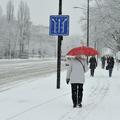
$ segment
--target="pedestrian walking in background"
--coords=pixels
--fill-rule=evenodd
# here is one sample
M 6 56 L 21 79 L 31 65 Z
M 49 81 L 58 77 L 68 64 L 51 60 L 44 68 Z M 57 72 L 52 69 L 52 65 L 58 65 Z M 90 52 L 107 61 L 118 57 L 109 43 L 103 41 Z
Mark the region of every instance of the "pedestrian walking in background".
M 97 61 L 95 57 L 96 56 L 92 56 L 89 60 L 90 66 L 90 75 L 93 76 L 94 76 L 94 72 L 97 66 Z
M 118 59 L 116 59 L 117 66 L 117 70 L 119 70 L 120 66 L 120 60 Z
M 107 57 L 103 56 L 101 58 L 102 65 L 102 69 L 104 69 L 105 65 L 106 58 Z
M 116 63 L 117 67 L 117 70 L 119 70 L 120 66 L 120 51 L 117 52 L 115 57 L 116 61 L 117 65 Z
M 82 103 L 83 91 L 83 85 L 85 81 L 85 71 L 86 73 L 88 69 L 87 65 L 85 57 L 84 59 L 83 56 L 76 56 L 76 57 L 71 59 L 69 62 L 69 66 L 67 72 L 66 81 L 68 85 L 69 81 L 71 84 L 72 99 L 73 103 L 73 108 L 78 107 L 76 106 L 82 107 Z
M 110 55 L 107 59 L 107 63 L 106 70 L 110 71 L 109 72 L 109 77 L 112 77 L 112 74 L 114 66 L 114 58 L 111 56 Z

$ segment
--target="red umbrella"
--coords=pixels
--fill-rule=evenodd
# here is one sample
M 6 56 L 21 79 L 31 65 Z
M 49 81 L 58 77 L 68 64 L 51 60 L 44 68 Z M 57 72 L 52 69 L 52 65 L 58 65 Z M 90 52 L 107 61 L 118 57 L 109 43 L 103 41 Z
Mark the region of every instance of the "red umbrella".
M 83 46 L 81 47 L 77 47 L 70 50 L 70 51 L 66 54 L 72 56 L 83 55 L 90 56 L 99 55 L 99 52 L 94 48 Z

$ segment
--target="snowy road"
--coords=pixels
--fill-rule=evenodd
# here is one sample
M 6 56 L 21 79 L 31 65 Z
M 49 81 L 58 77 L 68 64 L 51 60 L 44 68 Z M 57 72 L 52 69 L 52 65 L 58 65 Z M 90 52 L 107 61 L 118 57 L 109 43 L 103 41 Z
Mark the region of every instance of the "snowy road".
M 108 71 L 104 70 L 103 70 L 99 67 L 98 67 L 95 74 L 95 77 L 90 77 L 89 75 L 89 71 L 86 75 L 86 82 L 84 86 L 84 88 L 83 107 L 74 109 L 72 107 L 71 95 L 70 90 L 70 85 L 66 85 L 65 81 L 66 71 L 63 71 L 61 75 L 61 89 L 56 89 L 56 73 L 54 73 L 44 76 L 46 77 L 40 76 L 32 76 L 32 78 L 30 78 L 26 77 L 22 84 L 20 84 L 6 91 L 0 92 L 0 120 L 102 120 L 120 120 L 116 118 L 118 118 L 119 114 L 116 110 L 120 111 L 120 106 L 119 102 L 120 98 L 119 91 L 120 90 L 119 85 L 120 85 L 119 78 L 120 77 L 119 73 L 120 72 L 115 69 L 113 72 L 113 77 L 111 78 L 108 77 Z M 113 114 L 115 119 L 112 119 L 111 114 L 109 114 L 109 112 Z M 109 106 L 114 103 L 116 108 Z M 115 96 L 112 98 L 110 97 Z M 115 94 L 116 96 L 113 95 Z
M 53 60 L 46 59 L 43 61 L 39 59 L 38 60 L 34 59 L 36 60 L 32 59 L 34 60 L 30 59 L 32 60 L 19 60 L 15 61 L 13 60 L 7 61 L 9 60 L 0 61 L 0 88 L 10 84 L 17 83 L 19 83 L 25 80 L 25 79 L 28 80 L 33 77 L 37 76 L 41 76 L 46 74 L 51 73 L 56 71 L 56 62 L 57 61 Z M 1 92 L 1 88 L 0 90 Z

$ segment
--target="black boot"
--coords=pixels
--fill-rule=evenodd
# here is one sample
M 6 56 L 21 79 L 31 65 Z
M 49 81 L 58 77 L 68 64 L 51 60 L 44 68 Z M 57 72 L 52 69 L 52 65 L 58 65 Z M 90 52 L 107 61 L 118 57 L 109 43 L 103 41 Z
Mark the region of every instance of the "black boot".
M 75 104 L 73 104 L 73 108 L 74 108 L 78 105 Z
M 83 107 L 82 106 L 81 102 L 80 104 L 78 104 L 79 107 Z

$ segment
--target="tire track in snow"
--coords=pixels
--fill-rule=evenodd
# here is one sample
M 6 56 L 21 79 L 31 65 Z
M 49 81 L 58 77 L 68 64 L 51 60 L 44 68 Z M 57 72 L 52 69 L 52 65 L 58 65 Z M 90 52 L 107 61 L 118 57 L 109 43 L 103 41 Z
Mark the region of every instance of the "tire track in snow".
M 29 81 L 28 77 L 29 78 L 36 76 L 43 76 L 51 73 L 56 71 L 57 67 L 56 69 L 56 63 L 45 63 L 47 64 L 41 63 L 43 64 L 39 63 L 41 64 L 36 66 L 38 67 L 34 66 L 32 69 L 31 66 L 28 65 L 27 67 L 25 64 L 25 68 L 22 64 L 22 66 L 19 66 L 23 68 L 22 69 L 20 68 L 19 70 L 19 67 L 17 68 L 17 65 L 16 67 L 17 69 L 16 69 L 12 71 L 10 70 L 12 69 L 10 69 L 8 74 L 5 73 L 0 75 L 0 92 L 2 92 L 14 87 L 14 85 L 18 85 L 20 83 L 24 82 L 27 77 L 27 81 Z M 64 64 L 61 65 L 62 69 L 66 69 L 65 68 Z
M 57 96 L 54 97 L 39 104 L 35 105 L 31 106 L 33 107 L 28 107 L 30 108 L 23 110 L 25 111 L 20 112 L 15 115 L 8 118 L 5 119 L 7 120 L 13 120 L 18 117 L 28 112 L 38 108 L 44 105 L 51 104 L 49 103 L 53 102 L 57 100 L 62 98 L 60 97 L 64 97 L 70 93 L 64 93 L 64 94 Z
M 65 114 L 59 119 L 57 120 L 85 120 L 90 113 L 98 106 L 96 105 L 99 105 L 102 100 L 103 100 L 106 95 L 106 94 L 109 89 L 109 80 L 105 80 L 107 81 L 101 81 L 101 82 L 99 81 L 96 86 L 94 86 L 90 89 L 90 93 L 87 99 L 89 100 L 85 101 L 88 103 L 81 108 L 75 108 L 69 111 Z

